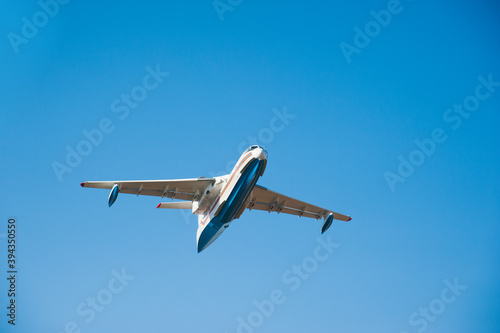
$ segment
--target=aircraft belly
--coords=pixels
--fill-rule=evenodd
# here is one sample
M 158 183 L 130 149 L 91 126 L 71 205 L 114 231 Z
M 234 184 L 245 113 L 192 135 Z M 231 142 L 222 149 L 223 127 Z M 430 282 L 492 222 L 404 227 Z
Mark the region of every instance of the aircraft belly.
M 239 211 L 246 201 L 262 172 L 264 164 L 261 160 L 255 160 L 250 162 L 238 179 L 222 205 L 216 210 L 220 212 L 212 217 L 202 231 L 198 239 L 198 252 L 200 252 L 216 240 L 226 228 Z
M 245 202 L 252 190 L 255 185 L 260 174 L 259 172 L 262 167 L 262 162 L 259 160 L 255 160 L 250 162 L 241 175 L 227 199 L 225 205 L 226 207 L 219 214 L 222 223 L 230 222 L 235 216 Z

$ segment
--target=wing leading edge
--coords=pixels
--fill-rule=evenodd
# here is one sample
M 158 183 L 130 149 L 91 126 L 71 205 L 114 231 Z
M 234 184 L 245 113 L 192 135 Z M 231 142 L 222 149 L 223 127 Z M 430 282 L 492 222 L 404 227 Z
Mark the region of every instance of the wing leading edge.
M 310 204 L 284 195 L 270 190 L 262 186 L 256 185 L 252 192 L 246 207 L 250 210 L 254 209 L 271 212 L 284 213 L 302 217 L 302 216 L 316 219 L 325 218 L 325 220 L 331 213 L 334 219 L 345 221 L 351 221 L 351 216 L 340 214 L 333 211 Z
M 114 185 L 118 185 L 120 193 L 155 196 L 179 199 L 193 201 L 199 200 L 202 194 L 204 189 L 214 181 L 214 178 L 209 178 L 199 177 L 201 178 L 165 180 L 149 180 L 127 181 L 89 181 L 81 183 L 81 187 L 108 189 L 112 189 Z

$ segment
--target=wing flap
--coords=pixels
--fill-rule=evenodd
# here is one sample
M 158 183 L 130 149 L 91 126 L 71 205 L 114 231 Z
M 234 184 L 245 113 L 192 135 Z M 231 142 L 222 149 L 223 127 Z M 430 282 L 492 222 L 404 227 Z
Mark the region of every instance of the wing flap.
M 312 212 L 299 210 L 281 205 L 262 202 L 255 202 L 252 206 L 247 207 L 249 210 L 253 209 L 271 212 L 283 213 L 297 216 L 302 217 L 302 216 L 312 218 L 318 219 L 323 217 L 323 215 Z

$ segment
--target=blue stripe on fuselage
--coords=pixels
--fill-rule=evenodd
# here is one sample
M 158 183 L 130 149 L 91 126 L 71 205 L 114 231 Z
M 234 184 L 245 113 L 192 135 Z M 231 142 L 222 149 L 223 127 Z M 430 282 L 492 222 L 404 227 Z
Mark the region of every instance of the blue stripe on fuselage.
M 253 189 L 258 179 L 262 174 L 265 163 L 265 161 L 256 159 L 248 164 L 229 196 L 219 214 L 213 217 L 200 236 L 198 243 L 198 252 L 204 249 L 222 226 L 232 220 L 245 202 Z
M 234 217 L 253 189 L 259 176 L 260 176 L 260 172 L 263 166 L 263 161 L 259 160 L 254 160 L 248 164 L 237 183 L 233 189 L 230 195 L 226 201 L 225 206 L 222 210 L 218 215 L 221 216 L 221 223 L 223 224 L 231 221 Z

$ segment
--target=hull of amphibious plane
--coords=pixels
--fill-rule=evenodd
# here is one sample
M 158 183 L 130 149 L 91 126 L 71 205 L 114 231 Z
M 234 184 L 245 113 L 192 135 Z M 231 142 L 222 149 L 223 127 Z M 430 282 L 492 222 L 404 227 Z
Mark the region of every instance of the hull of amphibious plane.
M 264 172 L 267 161 L 267 152 L 256 157 L 251 155 L 246 158 L 242 158 L 243 162 L 240 168 L 234 168 L 226 185 L 226 190 L 229 190 L 227 197 L 220 203 L 225 193 L 224 188 L 212 207 L 211 211 L 216 213 L 211 216 L 209 212 L 206 216 L 200 216 L 197 241 L 198 245 L 198 252 L 202 251 L 217 239 L 228 226 L 242 208 L 253 189 L 258 179 Z

